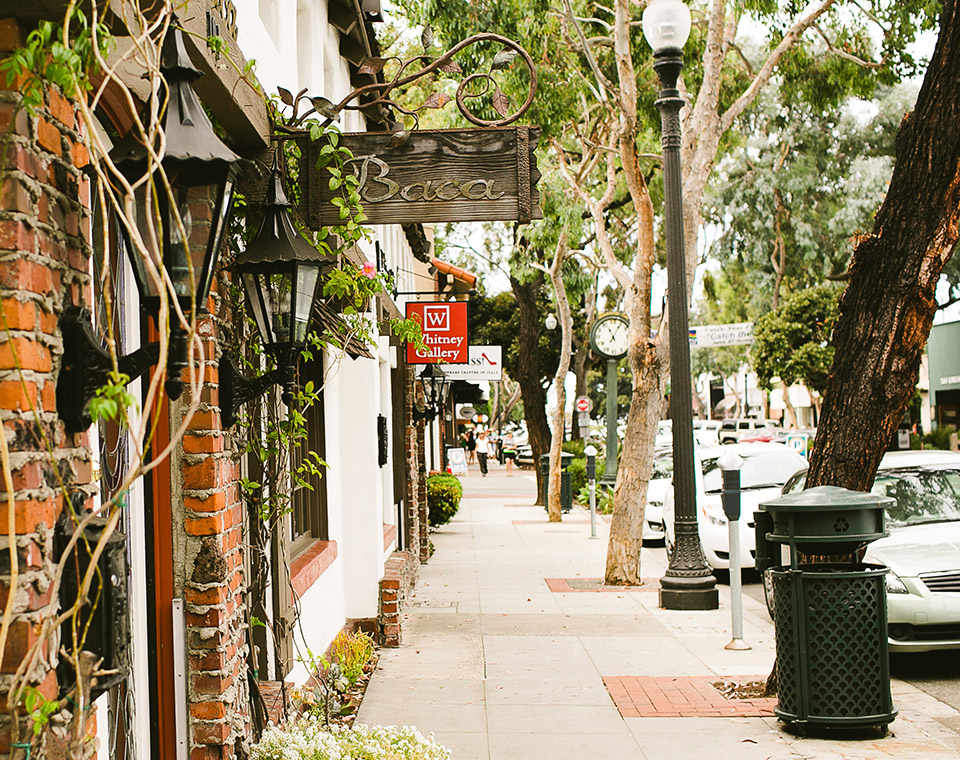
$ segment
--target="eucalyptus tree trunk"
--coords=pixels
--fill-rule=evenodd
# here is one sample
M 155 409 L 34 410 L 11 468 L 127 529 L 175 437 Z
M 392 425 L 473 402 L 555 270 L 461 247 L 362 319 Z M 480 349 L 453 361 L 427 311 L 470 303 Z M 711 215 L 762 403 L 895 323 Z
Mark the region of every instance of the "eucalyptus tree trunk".
M 549 457 L 548 480 L 548 518 L 550 522 L 560 522 L 562 518 L 561 488 L 562 484 L 561 455 L 565 429 L 565 414 L 566 400 L 565 381 L 570 365 L 570 353 L 573 327 L 569 303 L 561 273 L 561 267 L 567 251 L 567 238 L 565 234 L 561 234 L 553 262 L 548 272 L 554 289 L 561 332 L 560 358 L 554 380 L 554 385 L 557 403 L 552 416 L 552 431 Z
M 879 462 L 915 391 L 920 362 L 937 307 L 935 291 L 944 267 L 954 253 L 960 226 L 960 76 L 960 13 L 957 0 L 945 0 L 941 14 L 939 38 L 913 113 L 904 117 L 896 142 L 895 169 L 885 201 L 877 214 L 872 234 L 860 242 L 851 261 L 849 283 L 840 301 L 840 316 L 834 331 L 835 357 L 826 389 L 806 486 L 830 484 L 857 490 L 870 490 Z
M 523 283 L 511 276 L 511 287 L 516 300 L 520 322 L 520 332 L 518 340 L 520 360 L 517 367 L 517 379 L 520 385 L 528 434 L 528 442 L 532 450 L 537 481 L 537 504 L 543 505 L 546 482 L 540 467 L 540 457 L 548 452 L 550 435 L 546 412 L 546 394 L 541 382 L 539 358 L 539 338 L 540 316 L 537 306 L 537 296 L 544 283 L 544 274 L 538 271 L 530 280 Z

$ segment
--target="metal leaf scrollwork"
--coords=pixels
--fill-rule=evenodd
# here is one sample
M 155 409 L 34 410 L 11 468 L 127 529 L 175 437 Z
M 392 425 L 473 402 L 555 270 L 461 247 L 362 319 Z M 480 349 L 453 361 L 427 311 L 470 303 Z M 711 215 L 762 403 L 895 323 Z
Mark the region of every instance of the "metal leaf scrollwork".
M 454 99 L 462 115 L 473 124 L 483 127 L 505 126 L 515 122 L 531 107 L 537 88 L 537 77 L 533 59 L 523 47 L 508 38 L 492 33 L 481 33 L 465 39 L 437 58 L 431 59 L 428 51 L 433 43 L 433 32 L 427 27 L 422 37 L 425 53 L 405 61 L 395 57 L 372 57 L 363 62 L 357 72 L 362 75 L 377 76 L 383 72 L 387 63 L 393 61 L 400 65 L 392 80 L 360 86 L 336 104 L 321 96 L 308 97 L 305 90 L 294 97 L 285 88 L 278 88 L 281 102 L 293 109 L 285 124 L 277 126 L 281 131 L 297 132 L 307 117 L 316 114 L 324 119 L 323 126 L 339 120 L 341 111 L 367 109 L 377 106 L 389 107 L 413 119 L 415 129 L 419 124 L 419 112 L 426 109 L 443 107 Z M 463 69 L 452 58 L 471 45 L 483 42 L 496 42 L 503 46 L 495 55 L 488 71 L 474 73 L 464 78 L 457 88 L 455 97 L 439 92 L 432 93 L 419 108 L 411 109 L 401 106 L 389 97 L 392 91 L 401 89 L 430 74 L 461 74 Z M 529 85 L 526 99 L 516 110 L 494 80 L 494 72 L 510 68 L 519 57 L 529 72 Z M 480 99 L 489 96 L 492 106 L 501 118 L 491 120 L 479 118 L 469 108 L 468 101 Z M 305 97 L 313 107 L 300 115 L 300 106 Z M 408 136 L 408 130 L 400 124 L 401 129 L 391 129 L 398 135 Z M 420 64 L 419 70 L 407 73 L 414 64 Z M 373 96 L 372 100 L 357 102 L 363 96 Z

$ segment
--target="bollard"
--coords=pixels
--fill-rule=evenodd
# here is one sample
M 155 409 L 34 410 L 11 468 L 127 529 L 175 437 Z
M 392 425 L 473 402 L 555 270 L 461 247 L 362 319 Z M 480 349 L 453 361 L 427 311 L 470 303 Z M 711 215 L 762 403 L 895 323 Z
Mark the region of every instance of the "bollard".
M 597 450 L 592 444 L 585 447 L 586 463 L 586 473 L 588 482 L 591 531 L 590 539 L 597 539 L 596 528 L 596 460 Z
M 722 472 L 722 502 L 724 512 L 727 518 L 729 541 L 731 610 L 732 622 L 732 640 L 724 647 L 729 650 L 750 650 L 751 648 L 743 639 L 743 627 L 740 528 L 741 500 L 741 490 L 740 471 L 743 465 L 743 459 L 734 452 L 727 451 L 716 461 Z

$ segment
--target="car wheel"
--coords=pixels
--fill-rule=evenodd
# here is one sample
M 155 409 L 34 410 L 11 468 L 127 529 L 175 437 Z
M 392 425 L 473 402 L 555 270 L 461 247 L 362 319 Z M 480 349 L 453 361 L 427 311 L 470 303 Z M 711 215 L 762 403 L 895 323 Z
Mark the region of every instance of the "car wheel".
M 767 570 L 762 573 L 762 579 L 764 598 L 769 616 L 774 621 L 775 611 L 772 575 L 770 570 Z

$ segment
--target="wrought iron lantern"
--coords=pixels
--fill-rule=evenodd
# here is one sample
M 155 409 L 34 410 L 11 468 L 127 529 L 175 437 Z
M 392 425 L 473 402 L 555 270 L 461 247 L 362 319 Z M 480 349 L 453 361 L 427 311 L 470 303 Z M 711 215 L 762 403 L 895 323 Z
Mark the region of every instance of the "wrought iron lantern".
M 295 228 L 290 203 L 284 191 L 278 160 L 275 156 L 265 207 L 265 215 L 254 242 L 238 258 L 233 266 L 241 281 L 247 305 L 263 344 L 276 363 L 275 369 L 255 379 L 244 378 L 231 358 L 221 360 L 221 407 L 225 427 L 233 426 L 240 406 L 258 396 L 275 383 L 284 386 L 284 402 L 291 405 L 296 384 L 296 366 L 298 358 L 305 345 L 323 268 L 335 265 L 336 261 L 309 243 Z
M 414 421 L 433 421 L 445 406 L 450 387 L 450 381 L 443 372 L 434 364 L 427 364 L 420 374 L 417 379 L 421 386 L 425 400 L 423 412 L 414 407 Z
M 165 85 L 158 94 L 162 109 L 163 151 L 159 168 L 152 163 L 151 154 L 137 128 L 132 129 L 111 151 L 110 158 L 122 178 L 134 188 L 136 229 L 143 246 L 135 246 L 131 230 L 121 223 L 121 235 L 130 260 L 144 311 L 157 320 L 161 306 L 160 280 L 168 278 L 180 308 L 187 314 L 206 312 L 206 304 L 219 252 L 227 229 L 237 175 L 244 160 L 227 147 L 217 136 L 191 84 L 202 74 L 191 64 L 175 16 L 161 46 L 161 71 Z M 97 389 L 103 386 L 114 365 L 90 326 L 86 310 L 71 308 L 60 318 L 64 339 L 63 365 L 58 383 L 58 412 L 69 432 L 84 430 L 92 422 L 85 408 Z M 169 398 L 178 398 L 182 391 L 181 373 L 187 362 L 187 336 L 177 319 L 172 317 L 165 388 Z M 120 371 L 134 379 L 144 373 L 159 357 L 159 343 L 152 343 L 118 360 Z M 148 260 L 160 277 L 151 275 Z

